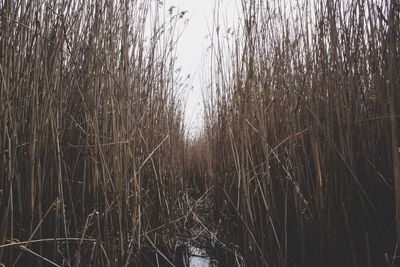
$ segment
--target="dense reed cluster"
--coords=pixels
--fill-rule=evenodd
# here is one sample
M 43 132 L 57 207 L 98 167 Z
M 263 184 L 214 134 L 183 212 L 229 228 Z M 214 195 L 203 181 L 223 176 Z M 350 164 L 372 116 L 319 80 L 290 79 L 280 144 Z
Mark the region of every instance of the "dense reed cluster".
M 85 266 L 122 266 L 135 263 L 140 265 L 139 252 L 148 247 L 159 259 L 176 245 L 167 223 L 178 219 L 175 205 L 183 190 L 182 167 L 184 144 L 182 119 L 174 72 L 177 16 L 170 15 L 165 22 L 159 13 L 160 3 L 148 1 L 72 1 L 0 1 L 0 241 L 0 262 L 10 266 L 38 266 L 42 265 Z
M 175 69 L 177 24 L 183 13 L 161 12 L 162 1 L 60 1 L 0 1 L 0 263 L 10 266 L 165 266 L 174 264 L 179 233 L 195 228 L 197 236 L 209 236 L 213 244 L 222 248 L 230 258 L 219 261 L 243 266 L 395 266 L 399 264 L 398 237 L 400 233 L 400 154 L 399 141 L 400 101 L 400 3 L 394 0 L 346 0 L 288 1 L 242 0 L 240 21 L 236 29 L 228 29 L 216 24 L 212 32 L 210 91 L 205 107 L 205 125 L 203 133 L 194 140 L 185 140 L 179 94 L 182 84 Z
M 206 188 L 214 187 L 216 194 L 214 216 L 218 226 L 218 239 L 236 253 L 236 264 L 242 262 L 249 266 L 395 266 L 399 265 L 396 232 L 396 204 L 400 205 L 399 119 L 400 113 L 400 2 L 371 0 L 361 1 L 273 1 L 253 0 L 242 2 L 242 16 L 238 29 L 224 31 L 222 24 L 214 27 L 212 74 L 209 83 L 213 90 L 206 106 L 206 125 L 204 133 L 194 145 L 200 154 L 195 157 L 206 159 L 202 163 L 192 162 L 194 170 L 202 169 Z

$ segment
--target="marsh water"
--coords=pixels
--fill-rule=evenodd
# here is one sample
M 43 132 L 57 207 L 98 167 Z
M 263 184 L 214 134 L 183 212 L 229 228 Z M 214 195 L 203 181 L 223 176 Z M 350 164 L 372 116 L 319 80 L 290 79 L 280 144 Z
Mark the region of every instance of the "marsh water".
M 178 252 L 180 259 L 177 266 L 186 267 L 215 267 L 219 266 L 218 261 L 215 256 L 213 252 L 215 252 L 210 248 L 200 247 L 195 244 L 189 242 L 181 247 Z
M 180 233 L 177 237 L 176 249 L 172 252 L 167 246 L 158 246 L 157 249 L 147 248 L 142 247 L 137 267 L 148 266 L 163 266 L 190 267 L 207 267 L 232 266 L 232 257 L 226 246 L 217 239 L 217 233 L 214 220 L 212 215 L 213 205 L 212 191 L 210 190 L 201 195 L 194 195 L 189 187 L 184 202 L 188 211 L 186 215 L 184 224 L 183 220 L 176 226 L 180 228 Z

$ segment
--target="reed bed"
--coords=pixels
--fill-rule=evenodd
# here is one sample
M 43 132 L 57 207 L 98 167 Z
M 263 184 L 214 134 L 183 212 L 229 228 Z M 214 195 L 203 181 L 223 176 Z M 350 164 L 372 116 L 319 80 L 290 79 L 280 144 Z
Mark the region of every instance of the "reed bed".
M 180 218 L 175 208 L 184 189 L 183 171 L 184 131 L 174 68 L 177 16 L 171 15 L 164 22 L 159 12 L 161 4 L 148 1 L 0 1 L 0 242 L 0 262 L 9 266 L 125 266 L 134 264 L 149 266 L 140 256 L 145 249 L 159 262 L 172 260 L 176 240 L 167 224 Z
M 185 138 L 179 94 L 182 85 L 175 69 L 177 24 L 182 15 L 177 11 L 160 12 L 163 2 L 153 1 L 0 1 L 0 263 L 9 266 L 41 265 L 60 266 L 166 266 L 175 264 L 174 253 L 179 244 L 179 233 L 194 232 L 198 240 L 205 239 L 224 249 L 234 265 L 247 266 L 395 266 L 399 264 L 398 239 L 400 232 L 400 158 L 399 144 L 400 92 L 400 4 L 393 0 L 348 0 L 288 1 L 242 0 L 240 25 L 234 30 L 217 25 L 213 28 L 211 73 L 209 83 L 212 92 L 205 106 L 205 127 L 203 133 L 192 141 Z
M 399 204 L 400 163 L 399 158 L 400 74 L 400 6 L 398 1 L 353 0 L 345 1 L 272 1 L 252 0 L 242 2 L 242 17 L 238 28 L 233 31 L 224 29 L 222 24 L 213 27 L 213 60 L 210 67 L 212 74 L 209 82 L 212 92 L 205 106 L 205 131 L 193 145 L 198 153 L 191 158 L 206 160 L 190 162 L 191 170 L 204 170 L 199 183 L 206 181 L 205 188 L 215 189 L 214 221 L 218 223 L 218 238 L 235 250 L 235 265 L 251 266 L 398 266 Z

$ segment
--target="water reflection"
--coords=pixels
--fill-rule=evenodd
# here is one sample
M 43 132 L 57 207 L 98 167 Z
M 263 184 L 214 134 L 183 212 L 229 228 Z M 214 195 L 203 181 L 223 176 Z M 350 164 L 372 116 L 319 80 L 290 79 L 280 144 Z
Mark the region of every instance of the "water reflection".
M 178 263 L 178 266 L 187 267 L 217 267 L 218 265 L 218 261 L 213 257 L 211 252 L 209 249 L 198 247 L 190 243 L 188 243 L 180 248 L 178 253 L 182 255 L 180 255 L 181 261 L 179 265 Z

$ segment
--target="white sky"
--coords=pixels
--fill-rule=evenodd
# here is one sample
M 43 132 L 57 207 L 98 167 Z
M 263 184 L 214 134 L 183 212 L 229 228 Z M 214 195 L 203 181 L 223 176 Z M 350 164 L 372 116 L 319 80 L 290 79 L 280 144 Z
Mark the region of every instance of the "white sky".
M 183 31 L 177 45 L 177 59 L 176 68 L 181 67 L 181 77 L 185 79 L 190 75 L 190 79 L 187 80 L 189 84 L 183 92 L 182 98 L 186 98 L 185 117 L 185 121 L 186 129 L 190 135 L 196 135 L 202 127 L 203 121 L 203 110 L 202 91 L 206 84 L 203 74 L 209 69 L 209 63 L 206 52 L 211 43 L 209 35 L 213 25 L 213 12 L 217 4 L 220 4 L 220 10 L 224 18 L 222 23 L 227 25 L 220 25 L 221 28 L 230 27 L 238 18 L 237 11 L 240 4 L 240 0 L 164 0 L 163 5 L 167 13 L 170 6 L 175 6 L 174 13 L 182 11 L 187 11 L 179 25 L 179 30 Z M 190 19 L 184 30 L 184 20 Z

